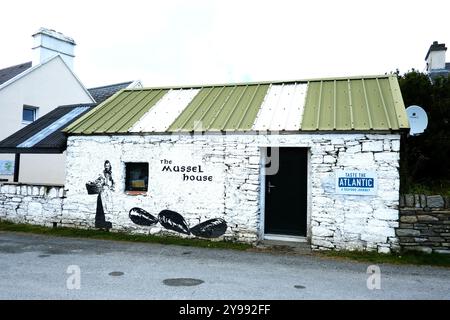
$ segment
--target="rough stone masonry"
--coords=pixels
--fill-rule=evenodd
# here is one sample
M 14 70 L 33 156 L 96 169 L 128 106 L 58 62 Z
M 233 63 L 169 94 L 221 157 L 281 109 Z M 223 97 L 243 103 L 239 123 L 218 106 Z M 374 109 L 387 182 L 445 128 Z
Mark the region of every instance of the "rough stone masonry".
M 59 223 L 62 218 L 62 209 L 64 194 L 64 186 L 33 185 L 9 183 L 5 183 L 0 186 L 0 219 L 10 221 L 16 223 L 24 223 L 48 226 L 53 226 L 53 223 Z
M 407 250 L 421 251 L 427 253 L 441 253 L 450 254 L 450 197 L 437 195 L 432 196 L 407 194 L 400 197 L 400 222 L 399 227 L 396 231 L 402 249 Z
M 0 189 L 0 219 L 51 226 L 55 221 L 59 225 L 83 228 L 94 228 L 97 199 L 96 195 L 87 195 L 85 183 L 96 178 L 102 172 L 104 160 L 110 160 L 112 167 L 112 176 L 117 185 L 109 202 L 105 204 L 106 219 L 112 222 L 113 230 L 145 234 L 173 234 L 158 224 L 151 227 L 145 227 L 134 224 L 128 217 L 129 210 L 134 207 L 140 207 L 154 214 L 166 208 L 181 213 L 190 227 L 214 217 L 224 219 L 228 227 L 223 239 L 253 243 L 261 239 L 262 235 L 261 215 L 263 206 L 261 192 L 262 162 L 261 147 L 309 147 L 308 190 L 308 236 L 313 249 L 341 249 L 374 250 L 385 252 L 399 249 L 395 230 L 399 225 L 399 134 L 278 134 L 264 135 L 246 134 L 210 135 L 101 136 L 69 136 L 67 158 L 67 175 L 65 187 L 34 186 L 3 184 Z M 378 177 L 378 191 L 376 196 L 349 196 L 335 193 L 335 170 L 376 170 Z M 126 162 L 149 162 L 148 190 L 146 194 L 132 195 L 124 193 L 125 167 Z M 191 167 L 189 174 L 195 179 L 183 179 L 184 172 L 161 170 L 169 163 L 172 168 Z M 194 178 L 198 175 L 206 177 L 199 180 Z
M 102 173 L 104 160 L 110 161 L 116 188 L 111 194 L 111 200 L 105 212 L 107 219 L 112 222 L 113 229 L 132 233 L 153 234 L 172 233 L 158 226 L 145 227 L 134 224 L 128 217 L 129 209 L 139 207 L 155 215 L 164 208 L 180 212 L 190 227 L 211 218 L 221 218 L 227 222 L 228 227 L 223 239 L 253 243 L 262 238 L 261 216 L 262 212 L 261 181 L 262 173 L 261 147 L 309 147 L 308 190 L 308 236 L 313 249 L 325 249 L 376 250 L 383 253 L 399 249 L 395 231 L 399 224 L 399 162 L 400 134 L 275 134 L 267 135 L 245 134 L 218 135 L 156 135 L 72 136 L 68 138 L 66 190 L 61 221 L 62 225 L 93 228 L 96 209 L 96 195 L 87 195 L 85 183 Z M 335 170 L 376 170 L 378 178 L 378 191 L 376 196 L 341 195 L 335 193 Z M 148 190 L 146 194 L 130 195 L 125 192 L 125 164 L 129 162 L 147 162 L 149 166 Z M 202 174 L 207 177 L 201 181 L 183 179 L 184 173 L 162 170 L 168 163 L 172 166 L 201 166 Z M 189 172 L 193 176 L 199 173 Z

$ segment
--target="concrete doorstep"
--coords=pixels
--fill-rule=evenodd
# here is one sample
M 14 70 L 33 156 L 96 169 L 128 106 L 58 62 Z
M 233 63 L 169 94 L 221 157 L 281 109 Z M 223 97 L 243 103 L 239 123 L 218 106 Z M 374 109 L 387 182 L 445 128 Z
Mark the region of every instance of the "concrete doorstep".
M 312 252 L 310 244 L 306 242 L 283 241 L 277 240 L 263 240 L 258 243 L 255 248 L 255 251 L 265 251 L 281 253 L 304 254 L 311 254 Z

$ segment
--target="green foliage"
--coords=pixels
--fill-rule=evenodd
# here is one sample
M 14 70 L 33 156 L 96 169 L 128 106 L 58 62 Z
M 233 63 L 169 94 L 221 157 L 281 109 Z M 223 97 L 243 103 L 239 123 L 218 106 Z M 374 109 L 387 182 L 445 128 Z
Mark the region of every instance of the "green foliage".
M 411 137 L 407 137 L 402 140 L 401 168 L 402 192 L 410 192 L 420 186 L 429 192 L 445 191 L 441 189 L 450 186 L 450 166 L 448 163 L 450 156 L 450 79 L 442 77 L 435 79 L 432 83 L 426 74 L 413 70 L 401 76 L 397 73 L 400 86 L 405 106 L 418 105 L 424 108 L 427 113 L 429 121 L 428 127 L 422 135 Z
M 406 189 L 406 193 L 413 194 L 435 195 L 437 194 L 445 196 L 450 196 L 450 181 L 438 181 L 436 182 L 431 182 L 427 184 L 410 183 L 410 184 L 407 191 Z
M 348 259 L 360 262 L 377 263 L 402 264 L 425 265 L 429 265 L 446 267 L 450 267 L 450 254 L 442 254 L 434 253 L 430 254 L 418 252 L 410 251 L 400 253 L 386 254 L 380 254 L 376 252 L 348 251 L 326 251 L 318 253 L 318 255 L 337 259 Z

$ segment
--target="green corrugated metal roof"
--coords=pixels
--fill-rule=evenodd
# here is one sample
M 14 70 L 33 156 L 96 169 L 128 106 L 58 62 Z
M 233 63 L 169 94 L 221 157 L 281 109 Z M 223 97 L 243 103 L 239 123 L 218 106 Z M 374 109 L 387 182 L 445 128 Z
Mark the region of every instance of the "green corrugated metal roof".
M 121 133 L 125 133 L 147 112 L 169 91 L 166 89 L 141 90 L 123 90 L 117 93 L 76 121 L 66 128 L 64 131 L 70 133 L 78 134 Z
M 409 126 L 397 79 L 391 75 L 382 77 L 329 80 L 308 81 L 308 88 L 303 117 L 301 121 L 301 130 L 307 131 L 312 130 L 320 130 L 324 131 L 339 130 L 398 130 Z
M 262 102 L 266 94 L 269 85 L 265 84 L 261 85 L 257 85 L 225 86 L 202 88 L 181 114 L 169 128 L 168 131 L 190 131 L 199 130 L 210 131 L 251 130 L 253 124 Z M 197 127 L 200 122 L 202 128 Z
M 296 127 L 302 131 L 344 131 L 397 130 L 410 127 L 396 76 L 381 76 L 322 79 L 276 82 L 179 87 L 124 90 L 116 94 L 75 122 L 63 131 L 73 134 L 98 134 L 127 133 L 154 105 L 164 97 L 169 90 L 175 91 L 180 89 L 195 88 L 199 92 L 188 101 L 179 114 L 174 114 L 164 132 L 192 131 L 196 130 L 211 131 L 252 131 L 258 114 L 266 107 L 266 111 L 259 121 L 270 121 L 270 115 L 277 118 L 277 123 L 283 123 L 283 117 L 292 119 L 292 113 L 287 109 L 303 107 L 303 112 L 294 113 L 299 117 Z M 307 86 L 306 97 L 298 102 L 282 98 L 281 95 L 290 95 L 289 91 L 279 91 L 281 85 Z M 165 113 L 165 120 L 170 112 L 167 108 L 174 103 L 173 97 L 166 101 L 165 109 L 155 108 L 147 122 L 153 119 L 157 122 L 159 114 Z M 266 98 L 272 92 L 272 100 Z

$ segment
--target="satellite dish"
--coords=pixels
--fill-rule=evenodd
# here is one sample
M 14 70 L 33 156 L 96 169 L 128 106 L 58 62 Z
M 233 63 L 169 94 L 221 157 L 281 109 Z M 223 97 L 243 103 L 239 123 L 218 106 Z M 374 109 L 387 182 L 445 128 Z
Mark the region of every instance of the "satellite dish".
M 408 116 L 410 127 L 410 135 L 412 136 L 417 135 L 423 133 L 426 128 L 428 124 L 428 118 L 426 113 L 423 108 L 419 107 L 421 106 L 412 105 L 412 106 L 407 107 L 406 112 Z

